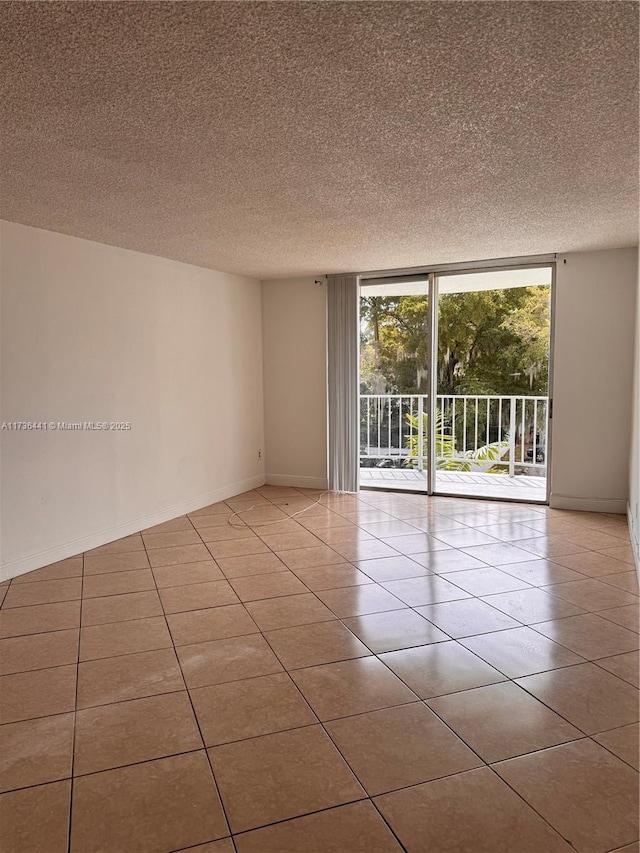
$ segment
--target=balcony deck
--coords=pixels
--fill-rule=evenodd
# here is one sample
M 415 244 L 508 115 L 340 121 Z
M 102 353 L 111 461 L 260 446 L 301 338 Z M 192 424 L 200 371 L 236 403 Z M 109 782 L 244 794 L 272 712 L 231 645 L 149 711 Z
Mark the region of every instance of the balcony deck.
M 505 475 L 481 473 L 468 473 L 444 471 L 437 471 L 437 492 L 443 494 L 509 499 L 530 502 L 546 502 L 546 477 L 517 475 L 511 478 Z M 426 491 L 426 473 L 415 470 L 391 468 L 360 468 L 360 484 L 362 488 L 376 488 L 390 490 L 396 489 L 418 491 Z
M 548 398 L 543 396 L 457 395 L 436 395 L 436 405 L 441 417 L 439 440 L 449 440 L 450 446 L 443 456 L 462 459 L 471 471 L 437 470 L 435 490 L 438 494 L 514 500 L 545 503 L 547 498 L 546 461 Z M 360 394 L 360 455 L 369 464 L 386 460 L 401 464 L 409 454 L 415 457 L 420 446 L 426 461 L 428 397 L 424 395 Z M 426 472 L 400 467 L 360 467 L 361 488 L 369 488 L 426 491 Z M 505 474 L 486 473 L 491 464 L 482 453 L 490 443 L 499 453 Z

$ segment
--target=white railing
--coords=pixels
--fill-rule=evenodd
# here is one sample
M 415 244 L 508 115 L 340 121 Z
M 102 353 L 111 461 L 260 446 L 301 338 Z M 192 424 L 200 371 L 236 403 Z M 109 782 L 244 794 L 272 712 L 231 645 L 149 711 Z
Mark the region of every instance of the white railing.
M 544 396 L 438 395 L 436 401 L 439 423 L 436 430 L 436 462 L 438 467 L 465 464 L 472 470 L 501 469 L 513 477 L 517 473 L 535 473 L 530 469 L 546 467 L 548 398 Z M 423 395 L 360 395 L 360 465 L 366 467 L 368 459 L 374 464 L 387 460 L 423 471 L 427 465 L 427 397 Z M 488 445 L 493 446 L 490 463 L 473 457 L 485 455 L 481 449 Z

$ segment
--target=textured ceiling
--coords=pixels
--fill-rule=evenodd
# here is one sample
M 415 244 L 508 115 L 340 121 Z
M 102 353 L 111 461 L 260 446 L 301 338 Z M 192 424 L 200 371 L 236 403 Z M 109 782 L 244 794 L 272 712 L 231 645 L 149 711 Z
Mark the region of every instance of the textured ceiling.
M 1 2 L 3 103 L 1 213 L 6 219 L 226 271 L 262 277 L 385 268 L 514 255 L 630 245 L 637 243 L 638 187 L 638 4 L 623 2 L 163 2 Z

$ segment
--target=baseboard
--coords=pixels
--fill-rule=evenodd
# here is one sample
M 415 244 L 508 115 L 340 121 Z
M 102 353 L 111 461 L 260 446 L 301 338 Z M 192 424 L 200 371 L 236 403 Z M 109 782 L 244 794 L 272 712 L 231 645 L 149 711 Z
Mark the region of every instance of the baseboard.
M 566 495 L 551 494 L 549 502 L 550 508 L 581 511 L 617 514 L 626 514 L 627 510 L 627 503 L 625 499 L 586 498 Z
M 155 512 L 137 517 L 131 520 L 44 550 L 0 565 L 0 581 L 9 579 L 89 550 L 209 505 L 261 486 L 265 484 L 265 475 L 261 475 L 227 485 Z
M 328 480 L 325 478 L 304 476 L 271 474 L 266 473 L 266 484 L 271 485 L 303 488 L 324 489 L 328 489 Z
M 640 531 L 635 528 L 632 515 L 631 506 L 627 504 L 627 515 L 630 537 L 636 572 L 640 582 Z

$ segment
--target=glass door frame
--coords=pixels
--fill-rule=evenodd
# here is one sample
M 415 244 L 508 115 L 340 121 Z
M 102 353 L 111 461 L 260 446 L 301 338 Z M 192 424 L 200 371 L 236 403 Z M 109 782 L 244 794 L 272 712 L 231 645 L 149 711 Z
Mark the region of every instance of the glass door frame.
M 427 489 L 426 494 L 430 496 L 435 494 L 436 451 L 435 433 L 437 388 L 438 317 L 438 282 L 436 273 L 430 272 L 428 278 L 429 290 L 428 297 L 429 319 L 428 329 L 429 341 L 429 365 L 427 407 L 428 414 L 427 421 L 427 460 Z
M 427 474 L 425 491 L 411 490 L 431 496 L 439 495 L 471 499 L 494 500 L 519 503 L 524 501 L 517 498 L 457 494 L 451 495 L 436 489 L 436 449 L 435 434 L 438 369 L 438 315 L 439 277 L 477 273 L 542 268 L 551 269 L 547 423 L 545 456 L 546 466 L 546 492 L 544 501 L 525 501 L 545 505 L 549 503 L 551 488 L 553 413 L 553 376 L 556 292 L 556 254 L 548 255 L 453 264 L 446 264 L 428 268 L 394 270 L 363 273 L 359 275 L 360 296 L 366 295 L 366 283 L 379 285 L 410 282 L 428 279 L 428 291 L 429 321 L 428 327 L 429 341 L 429 363 L 427 399 Z

